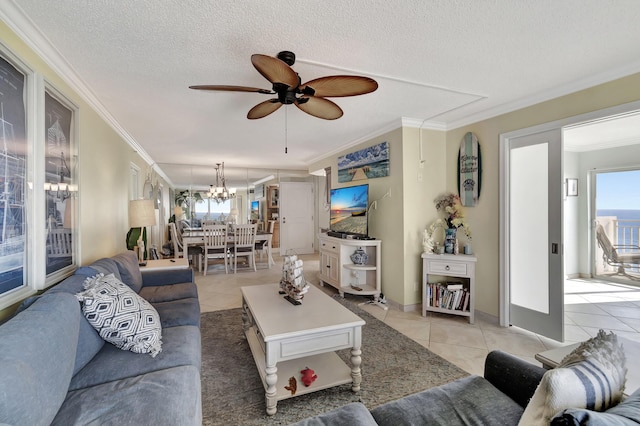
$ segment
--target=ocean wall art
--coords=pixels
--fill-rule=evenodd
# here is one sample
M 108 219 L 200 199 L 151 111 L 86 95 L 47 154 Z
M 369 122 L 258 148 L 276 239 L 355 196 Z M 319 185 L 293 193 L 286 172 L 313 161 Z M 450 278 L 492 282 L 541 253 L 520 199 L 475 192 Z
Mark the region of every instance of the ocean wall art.
M 338 182 L 348 182 L 366 179 L 384 177 L 389 175 L 389 145 L 387 141 L 382 143 L 338 157 L 337 163 L 338 167 Z

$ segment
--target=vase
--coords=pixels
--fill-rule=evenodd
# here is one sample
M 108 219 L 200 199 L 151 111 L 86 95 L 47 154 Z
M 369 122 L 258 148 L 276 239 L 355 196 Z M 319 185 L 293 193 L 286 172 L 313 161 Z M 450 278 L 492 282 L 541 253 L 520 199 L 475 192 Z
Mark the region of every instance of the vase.
M 368 259 L 368 255 L 365 250 L 361 247 L 359 247 L 350 257 L 353 263 L 359 265 L 365 265 Z
M 444 242 L 445 252 L 449 254 L 453 254 L 454 252 L 455 241 L 456 241 L 457 228 L 447 228 L 445 231 L 445 240 Z

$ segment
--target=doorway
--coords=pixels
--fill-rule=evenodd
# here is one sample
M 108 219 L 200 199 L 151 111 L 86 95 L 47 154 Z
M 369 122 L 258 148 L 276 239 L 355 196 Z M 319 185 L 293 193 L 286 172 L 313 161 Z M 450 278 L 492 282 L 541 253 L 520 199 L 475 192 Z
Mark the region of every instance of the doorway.
M 314 205 L 313 184 L 310 182 L 280 182 L 280 196 L 279 200 L 280 208 L 280 254 L 283 255 L 290 251 L 299 254 L 310 254 L 314 252 L 314 220 L 313 211 Z
M 568 132 L 588 127 L 584 124 L 610 120 L 615 117 L 636 115 L 640 119 L 640 101 L 626 104 L 549 123 L 500 135 L 500 159 L 501 167 L 500 182 L 501 204 L 501 251 L 500 320 L 502 326 L 516 325 L 531 331 L 538 332 L 529 324 L 515 324 L 512 319 L 512 288 L 514 275 L 510 261 L 518 247 L 512 244 L 511 214 L 510 183 L 512 169 L 508 168 L 511 146 L 509 141 L 528 135 L 554 130 L 560 131 L 562 144 L 565 148 L 569 145 L 567 139 Z M 588 170 L 594 169 L 589 167 L 589 161 L 576 160 L 573 164 L 574 169 L 562 165 L 560 178 L 555 181 L 556 186 L 562 188 L 564 198 L 560 200 L 560 209 L 549 203 L 549 222 L 557 222 L 565 224 L 564 217 L 568 196 L 566 191 L 568 179 L 572 179 L 571 185 L 576 184 L 577 196 L 572 197 L 581 215 L 576 219 L 575 233 L 570 239 L 576 246 L 568 253 L 576 258 L 573 266 L 578 276 L 584 275 L 591 276 L 590 265 L 594 250 L 590 243 L 592 234 L 596 235 L 594 222 L 588 212 L 588 198 L 591 192 L 587 182 Z M 629 169 L 632 165 L 639 166 L 640 138 L 631 141 L 627 140 L 623 142 L 627 151 L 623 156 Z M 564 280 L 566 272 L 564 266 L 549 274 L 547 282 L 536 284 L 550 289 L 555 288 L 559 281 L 562 288 L 561 299 L 564 295 Z M 553 316 L 554 330 L 563 329 L 564 314 Z M 602 153 L 590 153 L 590 161 L 603 159 Z M 561 253 L 566 257 L 566 247 L 563 240 L 560 247 Z M 548 292 L 548 306 L 554 303 L 552 293 Z M 559 340 L 563 340 L 543 332 L 537 333 Z M 539 247 L 535 256 L 545 256 Z M 545 251 L 549 250 L 552 241 L 548 241 Z M 567 237 L 563 228 L 562 235 L 565 241 Z

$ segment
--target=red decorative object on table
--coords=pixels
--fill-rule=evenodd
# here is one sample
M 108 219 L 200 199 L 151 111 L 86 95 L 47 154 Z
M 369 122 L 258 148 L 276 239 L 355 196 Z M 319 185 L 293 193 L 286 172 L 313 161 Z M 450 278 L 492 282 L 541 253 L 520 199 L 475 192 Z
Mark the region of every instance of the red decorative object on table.
M 306 387 L 310 386 L 312 382 L 316 380 L 319 377 L 315 374 L 314 370 L 310 369 L 308 367 L 301 371 L 302 376 L 301 380 Z

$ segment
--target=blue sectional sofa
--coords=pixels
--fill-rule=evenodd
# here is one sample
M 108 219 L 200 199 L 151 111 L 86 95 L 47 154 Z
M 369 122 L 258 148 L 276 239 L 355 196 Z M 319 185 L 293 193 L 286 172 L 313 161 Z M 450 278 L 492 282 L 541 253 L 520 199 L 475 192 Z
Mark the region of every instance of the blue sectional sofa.
M 41 295 L 26 301 L 15 316 L 0 326 L 0 424 L 21 425 L 142 425 L 200 425 L 202 421 L 200 382 L 201 348 L 199 300 L 192 270 L 150 271 L 141 275 L 135 252 L 129 251 L 110 258 L 105 258 L 80 268 L 71 276 Z M 86 319 L 75 294 L 82 291 L 85 280 L 100 273 L 112 274 L 152 304 L 157 310 L 162 328 L 162 350 L 156 357 L 122 350 L 104 341 Z

